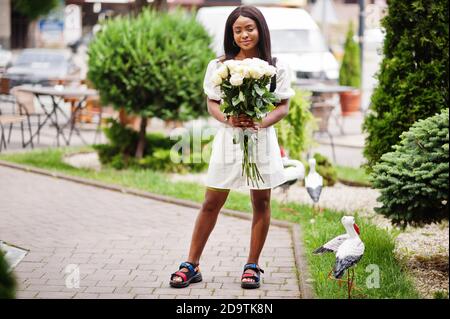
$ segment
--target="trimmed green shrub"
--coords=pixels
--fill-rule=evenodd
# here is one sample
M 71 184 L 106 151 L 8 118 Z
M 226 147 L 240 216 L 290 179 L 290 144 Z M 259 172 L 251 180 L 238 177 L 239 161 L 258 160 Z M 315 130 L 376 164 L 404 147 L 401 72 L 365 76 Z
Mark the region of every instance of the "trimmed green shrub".
M 145 131 L 148 117 L 156 117 L 166 120 L 187 120 L 197 118 L 208 114 L 203 93 L 201 89 L 205 70 L 208 62 L 216 56 L 209 47 L 211 39 L 203 27 L 195 20 L 195 16 L 184 14 L 180 9 L 169 13 L 145 10 L 135 18 L 129 17 L 119 17 L 105 23 L 89 47 L 89 65 L 88 78 L 99 91 L 103 103 L 111 104 L 116 108 L 123 108 L 127 114 L 134 114 L 142 117 L 135 157 L 141 158 L 145 152 Z
M 289 114 L 277 123 L 275 125 L 277 132 L 279 143 L 281 145 L 289 151 L 289 157 L 294 159 L 301 160 L 302 153 L 308 149 L 313 143 L 312 135 L 317 126 L 317 121 L 310 111 L 310 92 L 295 89 L 295 95 L 290 99 Z
M 316 152 L 313 156 L 316 161 L 316 170 L 323 178 L 323 182 L 324 186 L 334 186 L 337 181 L 337 172 L 335 168 L 327 157 L 321 154 L 317 153 Z M 307 171 L 309 171 L 309 166 L 307 163 L 306 168 L 307 166 Z
M 446 108 L 439 114 L 417 122 L 406 132 L 402 133 L 400 143 L 394 147 L 394 151 L 383 155 L 380 162 L 374 168 L 371 178 L 373 187 L 380 189 L 381 195 L 378 200 L 384 204 L 375 210 L 391 219 L 394 224 L 405 226 L 408 224 L 417 225 L 439 221 L 443 219 L 448 219 L 449 215 L 448 199 L 449 183 L 449 112 Z
M 370 169 L 378 162 L 383 154 L 392 151 L 392 146 L 399 142 L 401 133 L 408 130 L 418 119 L 424 119 L 437 113 L 448 106 L 449 98 L 449 41 L 449 29 L 448 0 L 438 0 L 434 1 L 420 0 L 407 1 L 401 0 L 389 0 L 388 15 L 383 19 L 382 24 L 386 31 L 386 36 L 383 50 L 384 56 L 378 76 L 378 86 L 372 94 L 370 111 L 364 122 L 363 129 L 368 135 L 366 139 L 364 153 Z
M 340 68 L 339 75 L 339 84 L 345 86 L 351 86 L 355 88 L 360 88 L 361 84 L 361 76 L 360 53 L 360 49 L 358 43 L 354 41 L 354 30 L 353 23 L 350 21 L 344 47 L 344 54 L 342 63 Z
M 161 133 L 152 133 L 146 134 L 146 142 L 143 157 L 138 159 L 133 156 L 136 150 L 138 143 L 138 133 L 132 129 L 124 126 L 114 119 L 108 119 L 109 125 L 103 129 L 109 141 L 109 144 L 101 144 L 93 145 L 97 152 L 100 160 L 103 165 L 112 167 L 116 169 L 137 168 L 143 168 L 166 172 L 176 173 L 199 172 L 204 170 L 209 166 L 207 162 L 202 160 L 202 153 L 207 154 L 209 145 L 215 136 L 201 137 L 200 146 L 201 153 L 193 153 L 193 136 L 191 132 L 183 138 L 190 141 L 189 148 L 190 152 L 189 156 L 182 154 L 182 149 L 176 149 L 172 155 L 176 159 L 180 160 L 180 162 L 173 162 L 171 156 L 171 150 L 183 137 L 181 136 L 176 139 L 171 139 L 167 136 Z
M 27 17 L 31 20 L 34 20 L 41 16 L 48 14 L 50 12 L 60 4 L 60 0 L 12 0 L 13 9 L 18 12 Z
M 15 297 L 16 281 L 13 275 L 8 269 L 9 269 L 9 265 L 7 263 L 6 259 L 5 259 L 3 251 L 0 250 L 0 299 L 14 299 Z

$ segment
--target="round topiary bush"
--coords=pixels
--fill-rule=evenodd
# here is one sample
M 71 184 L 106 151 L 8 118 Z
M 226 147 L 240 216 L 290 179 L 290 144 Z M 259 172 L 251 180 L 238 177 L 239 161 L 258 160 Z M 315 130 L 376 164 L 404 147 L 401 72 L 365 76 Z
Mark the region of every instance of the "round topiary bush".
M 439 114 L 417 122 L 406 132 L 401 135 L 401 142 L 394 147 L 395 151 L 384 154 L 378 164 L 374 166 L 374 170 L 371 177 L 373 187 L 380 189 L 381 195 L 378 200 L 384 205 L 375 210 L 391 219 L 394 224 L 405 226 L 409 224 L 418 225 L 440 221 L 449 217 L 448 196 L 449 184 L 449 112 L 447 108 Z
M 203 78 L 208 62 L 216 56 L 209 47 L 211 39 L 204 28 L 195 19 L 194 15 L 188 15 L 179 10 L 170 13 L 145 10 L 137 17 L 119 17 L 105 23 L 89 47 L 88 78 L 100 93 L 103 103 L 111 104 L 118 109 L 123 108 L 126 113 L 142 116 L 135 157 L 142 158 L 146 144 L 145 133 L 148 117 L 157 117 L 164 120 L 189 120 L 208 114 L 202 87 Z

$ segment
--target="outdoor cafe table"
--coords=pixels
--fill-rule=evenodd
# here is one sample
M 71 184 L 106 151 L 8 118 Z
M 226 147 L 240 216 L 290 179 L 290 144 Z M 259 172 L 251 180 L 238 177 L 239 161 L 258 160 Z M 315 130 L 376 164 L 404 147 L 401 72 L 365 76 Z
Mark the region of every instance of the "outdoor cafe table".
M 336 157 L 334 143 L 332 134 L 328 131 L 328 125 L 329 119 L 335 107 L 334 103 L 326 102 L 335 94 L 339 93 L 353 90 L 353 87 L 319 83 L 313 84 L 306 84 L 297 82 L 295 85 L 298 89 L 311 92 L 312 93 L 311 106 L 311 111 L 315 117 L 320 119 L 319 126 L 319 133 L 323 133 L 327 135 L 330 140 L 330 144 L 332 149 L 333 159 L 336 163 Z M 344 134 L 343 127 L 343 120 L 340 124 L 337 118 L 335 118 L 336 122 L 340 128 L 341 134 Z
M 31 139 L 38 133 L 48 120 L 55 126 L 57 133 L 57 144 L 59 147 L 59 136 L 61 136 L 68 146 L 73 132 L 74 130 L 84 144 L 87 144 L 77 127 L 75 125 L 75 120 L 78 112 L 80 112 L 85 106 L 86 99 L 90 97 L 97 97 L 99 93 L 95 90 L 81 87 L 50 86 L 23 85 L 16 87 L 16 89 L 23 92 L 28 92 L 34 94 L 46 116 L 43 122 L 39 126 L 37 132 L 32 135 Z M 65 98 L 74 98 L 78 101 L 69 118 L 62 109 L 61 104 Z M 68 121 L 61 126 L 58 122 L 58 112 L 62 114 Z M 45 96 L 50 97 L 52 102 L 50 107 L 43 102 L 41 98 Z M 68 125 L 70 125 L 70 130 L 68 138 L 65 136 L 63 130 Z
M 305 84 L 298 82 L 294 85 L 298 88 L 302 90 L 310 91 L 311 92 L 322 101 L 331 95 L 338 93 L 350 91 L 354 90 L 354 88 L 349 86 L 345 86 L 329 84 L 318 83 L 314 84 Z

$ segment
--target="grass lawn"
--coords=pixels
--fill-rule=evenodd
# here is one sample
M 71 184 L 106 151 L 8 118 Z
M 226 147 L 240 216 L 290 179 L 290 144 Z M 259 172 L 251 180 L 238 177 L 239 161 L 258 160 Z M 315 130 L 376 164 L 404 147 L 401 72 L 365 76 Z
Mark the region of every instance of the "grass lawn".
M 35 151 L 19 154 L 8 154 L 0 155 L 0 159 L 62 173 L 69 175 L 82 177 L 165 195 L 201 203 L 204 198 L 204 186 L 194 183 L 169 181 L 165 174 L 146 170 L 126 170 L 118 171 L 106 168 L 99 172 L 85 169 L 78 169 L 65 164 L 60 160 L 65 153 L 78 151 L 79 148 L 62 148 Z M 366 247 L 366 252 L 356 269 L 356 284 L 360 289 L 365 298 L 419 298 L 418 294 L 414 288 L 412 282 L 399 263 L 394 257 L 393 251 L 394 245 L 394 234 L 376 227 L 365 220 L 356 216 L 356 220 L 361 229 L 361 237 Z M 334 263 L 334 255 L 314 256 L 311 252 L 331 238 L 344 232 L 339 218 L 346 213 L 325 209 L 321 214 L 316 214 L 310 206 L 291 202 L 286 204 L 282 204 L 276 200 L 272 200 L 272 216 L 276 219 L 299 223 L 303 231 L 304 241 L 310 272 L 314 280 L 313 284 L 317 298 L 346 298 L 346 290 L 343 285 L 341 289 L 336 282 L 331 281 L 326 278 Z M 252 209 L 249 195 L 231 191 L 225 206 L 227 208 L 251 213 Z M 374 274 L 374 268 L 379 268 L 379 288 L 376 281 L 370 281 Z M 374 287 L 370 288 L 366 287 L 366 280 L 375 283 Z M 84 146 L 82 150 L 90 150 Z
M 356 186 L 365 186 L 370 187 L 370 185 L 369 176 L 366 174 L 365 169 L 361 168 L 356 168 L 336 165 L 335 167 L 337 172 L 338 178 L 341 181 L 348 184 L 353 184 Z

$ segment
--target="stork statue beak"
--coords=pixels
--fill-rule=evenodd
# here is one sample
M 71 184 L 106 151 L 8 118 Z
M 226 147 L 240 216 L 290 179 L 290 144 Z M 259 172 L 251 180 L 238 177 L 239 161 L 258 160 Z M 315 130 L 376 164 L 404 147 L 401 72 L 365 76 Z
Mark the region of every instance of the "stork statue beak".
M 357 234 L 360 235 L 360 231 L 359 227 L 355 222 L 353 226 Z

